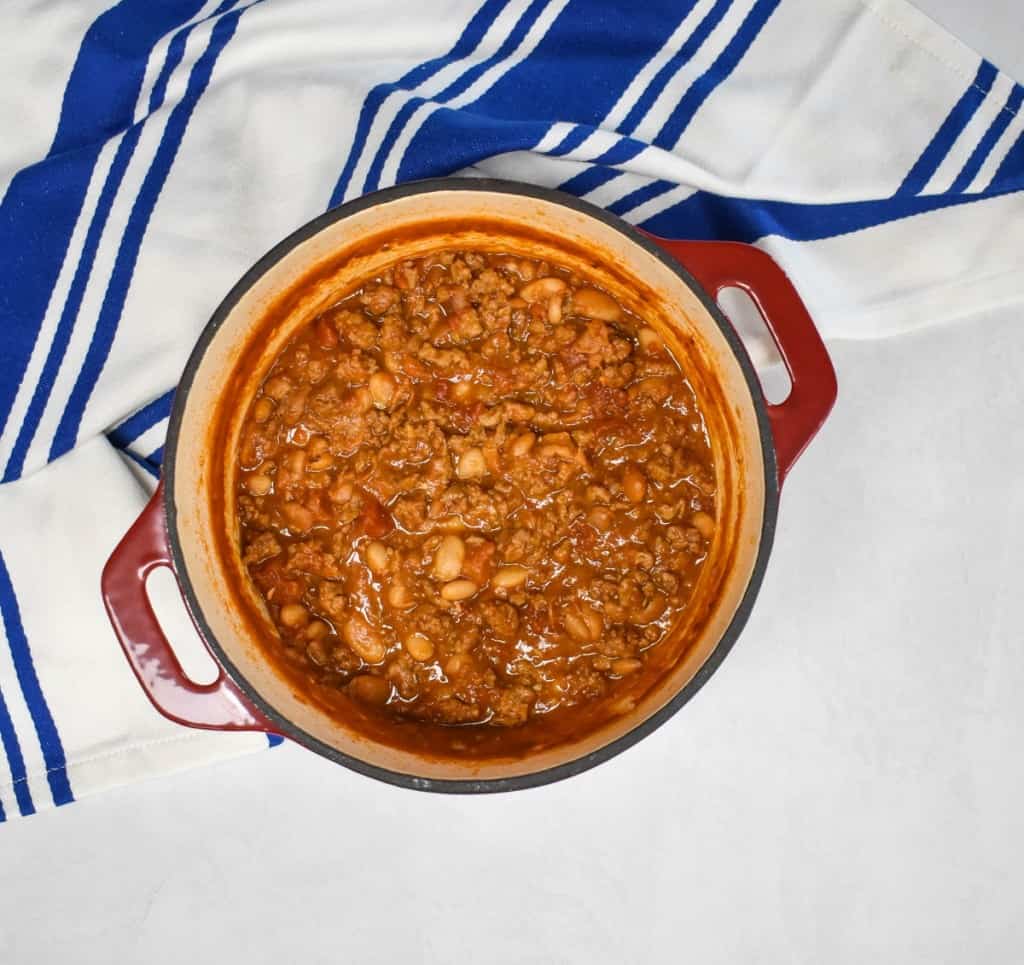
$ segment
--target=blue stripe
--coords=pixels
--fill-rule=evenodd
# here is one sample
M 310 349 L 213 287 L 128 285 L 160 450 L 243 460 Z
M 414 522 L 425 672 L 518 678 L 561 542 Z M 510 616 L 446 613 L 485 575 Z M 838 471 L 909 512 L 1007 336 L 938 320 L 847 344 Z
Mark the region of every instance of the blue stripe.
M 550 127 L 548 121 L 522 121 L 502 120 L 445 107 L 437 110 L 430 118 L 430 128 L 420 145 L 430 144 L 430 150 L 419 149 L 407 152 L 398 171 L 398 181 L 445 175 L 482 159 L 517 150 L 530 150 Z
M 279 735 L 271 733 L 267 734 L 268 745 L 272 748 L 278 746 L 283 743 L 284 738 Z
M 161 468 L 163 460 L 165 447 L 162 444 L 147 457 L 147 461 L 153 465 Z
M 4 810 L 2 800 L 0 800 L 0 823 L 6 822 L 6 814 Z
M 47 777 L 54 803 L 60 805 L 74 800 L 67 774 L 64 752 L 58 731 L 39 683 L 29 645 L 22 624 L 17 600 L 2 553 L 0 553 L 0 606 L 8 644 L 19 684 L 34 725 L 47 771 Z
M 563 156 L 581 145 L 595 130 L 593 126 L 578 124 L 573 127 L 554 148 L 547 152 L 549 155 L 554 157 Z
M 188 38 L 195 26 L 217 18 L 232 8 L 239 0 L 224 0 L 210 15 L 176 33 L 169 46 L 167 56 L 151 92 L 148 109 L 149 113 L 154 113 L 165 102 L 167 86 L 171 77 L 183 58 Z
M 27 781 L 27 773 L 18 737 L 1 689 L 0 690 L 0 739 L 11 773 L 16 803 L 22 816 L 36 813 Z
M 148 224 L 195 107 L 208 84 L 218 57 L 233 35 L 245 7 L 224 15 L 214 24 L 208 46 L 191 71 L 184 96 L 172 109 L 151 166 L 145 177 L 133 207 L 120 245 L 89 348 L 52 442 L 49 457 L 53 460 L 74 447 L 86 405 L 106 362 L 121 316 L 134 269 Z
M 2 481 L 11 481 L 21 475 L 29 448 L 34 438 L 68 347 L 110 209 L 116 196 L 141 133 L 141 124 L 131 126 L 120 142 L 106 179 L 85 238 L 81 254 L 42 370 L 17 436 L 3 476 Z
M 711 94 L 729 77 L 755 40 L 780 3 L 780 0 L 757 0 L 733 38 L 704 74 L 697 78 L 684 95 L 655 139 L 654 144 L 668 150 L 672 150 L 692 120 Z
M 419 64 L 400 78 L 397 82 L 377 85 L 370 91 L 362 107 L 348 157 L 330 198 L 329 206 L 335 206 L 343 201 L 356 165 L 361 155 L 374 120 L 387 95 L 400 89 L 411 90 L 433 76 L 448 64 L 464 58 L 476 48 L 493 22 L 511 0 L 487 0 L 474 16 L 448 54 Z
M 496 51 L 479 63 L 472 66 L 458 77 L 435 98 L 442 102 L 446 102 L 460 95 L 470 88 L 472 84 L 493 67 L 509 57 L 520 45 L 535 22 L 551 0 L 532 0 L 529 5 Z
M 172 389 L 138 410 L 107 433 L 108 437 L 118 448 L 125 448 L 158 423 L 169 417 L 174 395 L 176 389 Z
M 1024 132 L 1022 132 L 1008 152 L 993 178 L 989 189 L 1001 189 L 1013 186 L 1024 187 Z
M 0 434 L 5 427 L 18 388 L 38 337 L 40 325 L 67 250 L 103 142 L 130 125 L 150 52 L 161 37 L 199 11 L 202 0 L 171 0 L 156 5 L 146 0 L 126 0 L 99 16 L 86 32 L 67 83 L 54 141 L 45 159 L 15 174 L 0 205 L 0 261 L 8 268 L 0 276 Z
M 374 119 L 387 94 L 396 89 L 396 85 L 379 85 L 371 90 L 363 104 L 346 162 L 329 200 L 329 207 L 334 207 L 343 201 L 356 165 L 361 154 Z
M 410 98 L 398 111 L 381 142 L 368 170 L 364 183 L 364 191 L 369 192 L 379 187 L 381 173 L 388 153 L 395 142 L 411 116 L 418 107 L 426 102 L 425 98 L 416 96 Z
M 621 134 L 633 134 L 668 83 L 681 67 L 690 61 L 732 5 L 732 0 L 718 0 L 676 53 L 662 68 L 629 113 L 620 127 Z
M 924 188 L 941 164 L 986 97 L 997 75 L 996 67 L 983 59 L 974 80 L 960 98 L 909 172 L 896 194 L 917 194 Z
M 560 185 L 560 189 L 581 196 L 585 195 L 617 177 L 621 172 L 609 166 L 624 164 L 638 155 L 649 146 L 645 143 L 625 136 L 609 148 L 596 159 L 595 166 L 576 175 Z
M 118 447 L 118 450 L 135 463 L 149 475 L 155 479 L 159 479 L 160 473 L 160 468 L 149 463 L 146 458 L 139 455 L 131 449 Z
M 510 56 L 518 47 L 550 0 L 533 0 L 506 37 L 496 52 L 471 67 L 458 77 L 432 100 L 444 104 L 463 93 L 481 76 L 493 66 Z M 422 97 L 413 97 L 402 106 L 378 147 L 365 179 L 364 190 L 368 192 L 378 188 L 383 167 L 394 145 L 415 109 L 426 101 Z
M 577 195 L 583 196 L 616 178 L 621 172 L 610 167 L 627 163 L 648 147 L 647 143 L 628 137 L 623 137 L 595 159 L 595 166 L 574 176 L 560 185 L 560 189 Z
M 677 186 L 675 183 L 662 180 L 656 180 L 631 192 L 607 207 L 613 213 L 621 215 L 647 201 L 663 194 Z
M 628 137 L 624 137 L 610 147 L 597 159 L 598 163 L 606 165 L 619 165 L 624 164 L 635 157 L 649 146 L 646 142 Z
M 612 180 L 621 173 L 617 169 L 595 166 L 579 173 L 561 184 L 559 189 L 582 197 Z
M 669 237 L 684 237 L 696 240 L 728 240 L 752 243 L 767 236 L 778 236 L 797 241 L 814 241 L 846 234 L 904 218 L 975 201 L 982 197 L 998 197 L 1024 187 L 1024 172 L 1018 175 L 1014 186 L 972 195 L 905 195 L 879 200 L 815 205 L 717 196 L 701 191 L 643 222 L 641 226 L 654 233 Z
M 965 190 L 973 180 L 1012 119 L 1017 113 L 1024 99 L 1024 89 L 1019 85 L 1014 85 L 1004 106 L 993 120 L 950 188 L 948 193 L 959 193 Z
M 187 40 L 195 25 L 191 25 L 176 32 L 169 45 L 164 62 L 151 91 L 148 106 L 148 114 L 155 113 L 165 101 L 167 86 L 172 75 L 182 61 L 186 48 Z

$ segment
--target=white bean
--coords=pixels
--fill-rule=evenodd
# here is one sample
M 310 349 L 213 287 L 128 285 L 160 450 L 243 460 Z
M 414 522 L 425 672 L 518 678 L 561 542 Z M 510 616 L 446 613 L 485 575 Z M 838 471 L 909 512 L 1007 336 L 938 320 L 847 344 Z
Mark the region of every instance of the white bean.
M 478 592 L 478 585 L 472 581 L 465 579 L 458 579 L 447 583 L 441 588 L 441 597 L 445 600 L 451 602 L 457 602 L 470 598 Z
M 526 454 L 532 449 L 536 442 L 536 437 L 532 432 L 526 431 L 514 438 L 510 445 L 510 451 L 513 456 L 520 457 Z
M 309 619 L 309 614 L 305 607 L 299 604 L 286 604 L 281 608 L 279 616 L 281 623 L 290 628 L 297 628 L 305 625 Z
M 292 388 L 291 382 L 286 378 L 282 376 L 277 376 L 267 381 L 263 388 L 264 395 L 268 396 L 278 402 L 285 397 Z
M 268 397 L 261 397 L 255 402 L 252 412 L 252 417 L 255 422 L 260 423 L 267 421 L 273 412 L 274 406 L 272 400 Z
M 433 573 L 436 578 L 445 582 L 456 579 L 461 572 L 465 556 L 465 545 L 462 539 L 455 535 L 446 535 L 441 541 L 435 554 L 433 564 Z
M 364 618 L 359 613 L 353 613 L 346 620 L 342 628 L 343 639 L 354 652 L 367 663 L 374 664 L 381 662 L 386 654 L 386 646 L 379 632 Z
M 643 665 L 642 661 L 635 659 L 623 658 L 612 661 L 611 668 L 612 673 L 618 676 L 625 676 L 641 669 Z
M 404 644 L 405 648 L 412 658 L 420 662 L 424 662 L 428 661 L 432 658 L 434 651 L 434 647 L 432 641 L 423 633 L 415 632 L 406 637 Z
M 385 704 L 390 696 L 390 684 L 381 677 L 369 674 L 363 674 L 353 678 L 348 687 L 349 692 L 359 700 L 369 704 L 381 705 Z
M 663 348 L 663 343 L 661 337 L 653 328 L 644 326 L 638 330 L 638 340 L 641 348 L 648 353 L 659 351 Z
M 312 641 L 321 639 L 329 634 L 330 628 L 327 623 L 321 620 L 313 620 L 307 628 L 304 635 L 306 639 Z
M 566 607 L 561 614 L 566 629 L 573 638 L 582 643 L 594 642 L 599 638 L 603 629 L 603 620 L 600 614 L 590 606 L 582 602 Z
M 530 282 L 522 287 L 519 291 L 519 296 L 528 302 L 535 302 L 544 300 L 560 294 L 567 288 L 566 282 L 558 278 L 552 277 L 545 277 Z
M 472 447 L 463 452 L 458 461 L 457 472 L 457 477 L 464 480 L 481 478 L 487 473 L 486 461 L 482 450 L 477 447 Z
M 414 597 L 406 585 L 402 583 L 394 583 L 388 589 L 386 593 L 387 602 L 393 609 L 406 609 L 414 603 Z
M 246 488 L 254 495 L 264 495 L 268 493 L 272 486 L 272 480 L 268 477 L 264 475 L 256 475 L 247 477 L 246 482 Z
M 494 587 L 508 589 L 520 586 L 527 581 L 529 573 L 526 567 L 514 564 L 500 567 L 494 574 L 492 578 L 492 583 Z
M 636 504 L 642 502 L 646 496 L 647 486 L 647 479 L 643 472 L 634 465 L 630 464 L 625 469 L 622 483 L 623 491 L 629 501 Z
M 368 566 L 375 574 L 380 575 L 387 571 L 389 563 L 389 552 L 387 547 L 380 541 L 374 540 L 367 544 L 364 554 Z
M 616 301 L 610 296 L 603 292 L 593 288 L 583 288 L 573 293 L 573 310 L 577 313 L 592 318 L 608 322 L 615 322 L 620 320 L 622 316 L 622 310 Z
M 695 512 L 690 521 L 693 526 L 697 529 L 704 538 L 709 539 L 713 536 L 716 526 L 715 521 L 712 516 L 707 513 L 702 511 Z

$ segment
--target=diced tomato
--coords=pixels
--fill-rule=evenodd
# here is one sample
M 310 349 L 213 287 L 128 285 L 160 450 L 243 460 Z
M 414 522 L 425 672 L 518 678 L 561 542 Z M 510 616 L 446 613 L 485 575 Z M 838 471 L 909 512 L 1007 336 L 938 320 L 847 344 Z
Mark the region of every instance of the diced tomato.
M 356 522 L 356 532 L 375 539 L 383 537 L 394 529 L 394 521 L 386 509 L 376 497 L 364 491 L 362 495 L 363 508 Z
M 494 568 L 493 558 L 496 550 L 495 544 L 488 540 L 474 540 L 467 541 L 465 555 L 461 573 L 479 586 L 483 585 L 489 580 Z
M 301 581 L 288 577 L 285 571 L 283 561 L 279 556 L 256 566 L 250 567 L 250 572 L 254 581 L 267 599 L 279 605 L 299 602 L 302 598 L 305 588 Z

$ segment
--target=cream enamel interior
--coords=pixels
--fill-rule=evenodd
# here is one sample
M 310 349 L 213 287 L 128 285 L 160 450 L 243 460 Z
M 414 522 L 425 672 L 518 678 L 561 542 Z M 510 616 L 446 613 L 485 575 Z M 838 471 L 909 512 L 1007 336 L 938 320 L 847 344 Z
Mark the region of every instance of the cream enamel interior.
M 188 393 L 177 442 L 173 494 L 182 560 L 206 624 L 246 684 L 282 716 L 322 743 L 374 766 L 424 779 L 491 780 L 544 770 L 579 758 L 619 738 L 657 711 L 693 678 L 714 651 L 747 589 L 758 552 L 765 506 L 764 464 L 757 416 L 744 375 L 728 342 L 700 300 L 673 271 L 622 233 L 580 211 L 535 198 L 490 191 L 441 190 L 389 200 L 332 223 L 288 252 L 246 291 L 225 318 L 204 353 Z M 299 697 L 268 663 L 241 614 L 241 606 L 257 604 L 254 591 L 248 604 L 232 596 L 232 575 L 242 572 L 237 553 L 219 554 L 211 535 L 233 518 L 233 487 L 224 485 L 223 515 L 217 513 L 215 460 L 231 459 L 246 406 L 238 405 L 225 438 L 211 438 L 211 417 L 255 332 L 263 340 L 257 363 L 246 374 L 241 397 L 249 398 L 289 335 L 352 283 L 385 264 L 444 244 L 529 249 L 570 265 L 578 264 L 659 329 L 685 366 L 709 422 L 719 480 L 719 529 L 691 615 L 675 632 L 694 638 L 685 654 L 651 691 L 635 697 L 635 707 L 578 740 L 513 760 L 428 759 L 374 742 L 345 728 Z M 331 263 L 332 267 L 298 300 L 273 332 L 264 331 L 269 307 L 302 275 Z M 388 245 L 403 228 L 459 218 L 467 226 Z M 530 232 L 530 242 L 504 240 L 492 230 L 474 230 L 474 219 L 500 220 L 513 236 L 518 226 Z M 593 256 L 593 265 L 562 254 L 565 243 L 583 245 Z M 339 254 L 355 245 L 363 252 L 338 263 Z M 597 266 L 616 265 L 619 276 Z M 640 284 L 623 283 L 623 271 Z

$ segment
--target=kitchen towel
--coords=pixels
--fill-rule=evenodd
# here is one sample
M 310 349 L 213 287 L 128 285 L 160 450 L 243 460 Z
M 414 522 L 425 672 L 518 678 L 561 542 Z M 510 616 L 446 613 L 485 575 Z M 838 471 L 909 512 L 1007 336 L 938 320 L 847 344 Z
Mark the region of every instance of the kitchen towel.
M 790 273 L 827 338 L 876 338 L 1024 300 L 1024 88 L 902 0 L 665 0 L 628 6 L 606 0 L 442 0 L 429 5 L 380 0 L 124 0 L 117 4 L 8 1 L 0 11 L 0 132 L 0 797 L 0 820 L 68 802 L 98 789 L 267 746 L 267 737 L 194 732 L 165 722 L 143 697 L 110 631 L 97 591 L 101 564 L 142 506 L 158 470 L 174 385 L 193 342 L 218 301 L 253 261 L 292 229 L 332 205 L 399 181 L 455 173 L 516 178 L 573 192 L 663 236 L 751 241 L 771 252 Z

